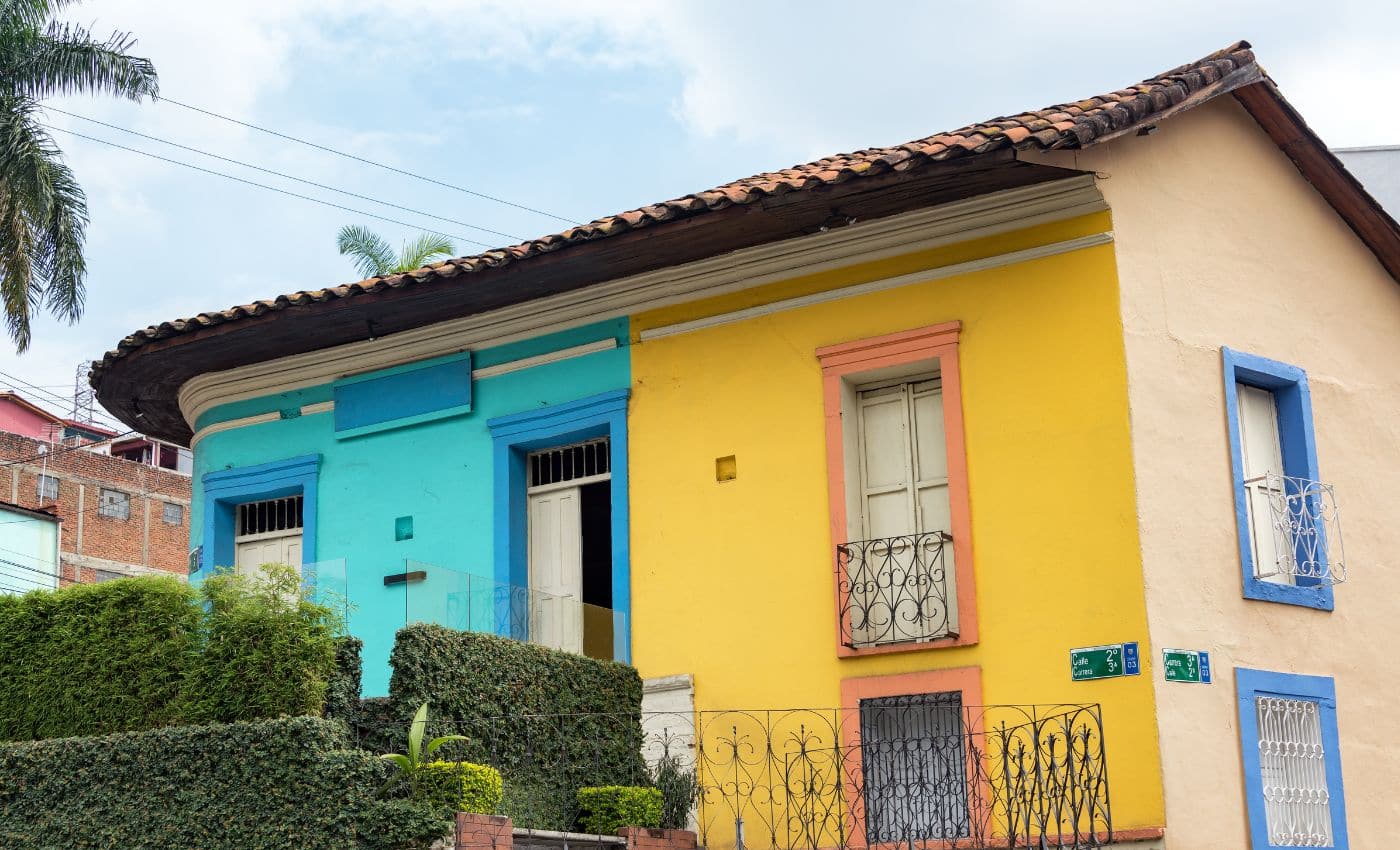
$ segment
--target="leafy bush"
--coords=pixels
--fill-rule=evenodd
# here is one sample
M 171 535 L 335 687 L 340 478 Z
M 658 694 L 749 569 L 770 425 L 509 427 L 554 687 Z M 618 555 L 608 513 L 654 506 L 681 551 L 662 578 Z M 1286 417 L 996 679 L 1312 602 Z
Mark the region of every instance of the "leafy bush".
M 344 635 L 335 638 L 335 667 L 326 691 L 324 716 L 343 720 L 348 723 L 354 723 L 359 713 L 362 668 L 361 655 L 364 641 L 352 636 Z
M 642 827 L 655 828 L 661 825 L 663 803 L 661 791 L 655 788 L 625 786 L 581 787 L 577 793 L 581 813 L 580 824 L 585 833 L 613 835 L 624 827 Z
M 425 850 L 433 841 L 452 835 L 454 824 L 451 809 L 420 800 L 404 799 L 389 799 L 372 802 L 358 820 L 359 846 L 368 850 Z
M 166 725 L 181 720 L 185 682 L 197 662 L 201 614 L 195 590 L 174 577 L 141 577 L 90 585 L 77 585 L 53 592 L 34 592 L 21 597 L 0 596 L 0 741 L 101 734 Z
M 460 733 L 471 739 L 467 744 L 449 744 L 442 749 L 449 759 L 491 765 L 502 773 L 505 788 L 501 810 L 520 827 L 565 830 L 572 827 L 578 814 L 577 789 L 587 786 L 620 785 L 649 781 L 639 749 L 643 736 L 640 723 L 641 682 L 634 668 L 481 633 L 461 632 L 430 624 L 414 624 L 399 631 L 391 658 L 390 711 L 400 724 L 426 701 L 434 708 L 428 734 Z
M 667 829 L 684 829 L 688 826 L 690 813 L 698 792 L 698 785 L 695 773 L 686 767 L 668 750 L 656 764 L 654 782 L 662 797 L 661 827 Z
M 501 774 L 493 767 L 465 762 L 438 762 L 423 763 L 415 772 L 414 785 L 417 798 L 429 803 L 447 807 L 453 810 L 481 814 L 494 814 L 501 806 L 503 785 Z
M 335 666 L 334 613 L 303 598 L 295 572 L 283 566 L 263 582 L 227 574 L 211 577 L 197 590 L 172 577 L 144 577 L 30 593 L 22 597 L 0 597 L 0 740 L 25 740 L 92 735 L 139 730 L 183 723 L 246 721 L 287 715 L 321 714 Z
M 420 806 L 383 806 L 375 798 L 393 769 L 370 753 L 350 749 L 343 723 L 305 717 L 200 727 L 176 727 L 98 737 L 70 738 L 0 745 L 0 848 L 118 848 L 138 850 L 196 847 L 206 850 L 284 850 L 289 847 L 348 850 L 405 846 L 379 843 L 393 836 L 443 834 L 415 827 L 431 820 Z M 437 825 L 446 824 L 445 814 L 439 811 Z
M 335 637 L 337 624 L 333 610 L 311 602 L 303 591 L 300 575 L 290 566 L 268 564 L 257 579 L 222 571 L 204 580 L 199 590 L 205 606 L 200 659 L 188 681 L 184 719 L 193 723 L 225 722 L 292 715 L 323 714 L 328 684 L 335 673 Z

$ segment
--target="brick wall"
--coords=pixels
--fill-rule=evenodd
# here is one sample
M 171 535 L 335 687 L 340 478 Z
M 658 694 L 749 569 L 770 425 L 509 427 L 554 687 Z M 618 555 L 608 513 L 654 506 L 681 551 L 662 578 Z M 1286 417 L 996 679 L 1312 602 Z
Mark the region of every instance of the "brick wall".
M 92 581 L 112 573 L 129 575 L 160 570 L 184 576 L 187 571 L 191 477 L 86 450 L 74 449 L 0 431 L 0 462 L 9 464 L 0 468 L 0 500 L 32 508 L 53 506 L 56 500 L 39 497 L 39 475 L 46 475 L 58 480 L 57 513 L 62 521 L 60 544 L 61 582 Z M 99 506 L 103 489 L 121 492 L 128 496 L 127 518 L 104 516 Z M 179 523 L 166 522 L 165 504 L 178 505 Z

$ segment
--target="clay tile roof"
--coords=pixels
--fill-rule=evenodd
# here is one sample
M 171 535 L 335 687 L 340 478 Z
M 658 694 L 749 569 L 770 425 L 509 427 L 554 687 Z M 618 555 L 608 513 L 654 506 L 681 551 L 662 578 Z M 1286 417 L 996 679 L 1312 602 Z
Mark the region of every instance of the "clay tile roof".
M 101 389 L 102 375 L 116 363 L 153 342 L 233 322 L 243 322 L 294 306 L 304 309 L 361 295 L 409 287 L 416 283 L 460 276 L 528 261 L 542 254 L 738 205 L 758 204 L 767 198 L 895 172 L 902 173 L 940 162 L 982 155 L 1005 148 L 1049 150 L 1082 147 L 1159 119 L 1194 95 L 1204 100 L 1232 89 L 1202 90 L 1230 76 L 1237 86 L 1262 79 L 1249 43 L 1241 41 L 1194 62 L 1162 73 L 1139 84 L 1096 97 L 999 118 L 890 147 L 865 149 L 742 179 L 712 189 L 609 216 L 517 245 L 439 262 L 417 270 L 326 288 L 310 290 L 150 326 L 128 336 L 93 367 L 92 382 Z

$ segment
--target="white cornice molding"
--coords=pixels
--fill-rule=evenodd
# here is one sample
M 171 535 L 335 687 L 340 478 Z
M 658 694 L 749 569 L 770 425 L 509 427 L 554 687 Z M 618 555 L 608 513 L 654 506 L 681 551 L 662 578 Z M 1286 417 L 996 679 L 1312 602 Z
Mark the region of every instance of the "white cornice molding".
M 988 194 L 935 207 L 729 253 L 674 267 L 622 278 L 480 314 L 419 327 L 391 335 L 196 376 L 185 383 L 179 393 L 179 405 L 191 427 L 201 415 L 217 405 L 328 383 L 338 378 L 426 358 L 499 345 L 661 307 L 697 300 L 820 272 L 906 254 L 1107 210 L 1107 206 L 1091 175 L 1085 175 Z
M 689 321 L 642 330 L 639 337 L 644 342 L 745 320 L 784 311 L 924 282 L 997 268 L 1106 244 L 1114 241 L 1112 232 L 1104 232 L 1027 249 L 835 289 L 827 290 Z

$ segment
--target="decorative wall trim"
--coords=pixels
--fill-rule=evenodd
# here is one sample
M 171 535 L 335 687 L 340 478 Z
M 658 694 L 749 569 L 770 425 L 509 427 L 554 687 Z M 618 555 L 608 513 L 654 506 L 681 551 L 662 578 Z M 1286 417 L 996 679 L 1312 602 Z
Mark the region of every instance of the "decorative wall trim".
M 1110 231 L 1004 254 L 806 295 L 671 325 L 647 329 L 640 332 L 641 340 L 646 341 L 723 325 L 789 310 L 960 275 L 1007 266 L 1110 243 L 1114 237 Z
M 796 277 L 933 248 L 1108 210 L 1091 174 L 1064 179 L 985 195 L 931 208 L 716 256 L 681 266 L 631 276 L 481 314 L 424 326 L 379 338 L 196 376 L 179 389 L 180 410 L 191 424 L 213 406 L 326 383 L 341 377 L 405 362 L 513 342 L 637 312 L 746 289 Z
M 834 581 L 838 657 L 851 657 L 971 645 L 978 642 L 977 602 L 971 533 L 970 506 L 958 355 L 961 322 L 955 321 L 821 347 L 815 352 L 822 369 L 827 462 L 830 544 L 833 560 L 837 545 L 854 538 L 850 536 L 846 471 L 847 439 L 843 411 L 851 383 L 865 373 L 926 363 L 936 364 L 942 381 L 952 544 L 954 557 L 958 634 L 932 641 L 853 649 L 840 641 L 844 628 L 839 618 L 850 616 L 839 576 Z

